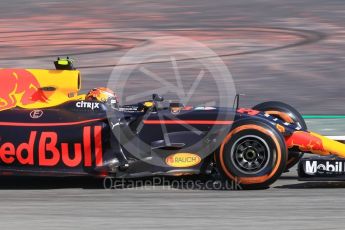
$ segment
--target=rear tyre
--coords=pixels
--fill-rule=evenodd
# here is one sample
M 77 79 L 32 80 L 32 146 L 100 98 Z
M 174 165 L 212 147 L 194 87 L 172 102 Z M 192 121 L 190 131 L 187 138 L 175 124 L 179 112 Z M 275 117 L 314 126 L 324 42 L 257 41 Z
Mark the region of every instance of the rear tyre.
M 257 105 L 253 107 L 254 110 L 265 111 L 271 115 L 283 120 L 286 122 L 293 123 L 297 125 L 302 129 L 307 130 L 307 126 L 302 116 L 296 109 L 289 105 L 282 102 L 276 101 L 267 101 L 269 102 L 264 102 Z M 288 159 L 287 163 L 286 170 L 287 171 L 292 167 L 299 162 L 303 155 L 303 152 L 289 151 L 288 154 Z
M 263 189 L 268 188 L 271 184 L 277 180 L 285 169 L 287 158 L 287 151 L 283 136 L 279 132 L 277 129 L 267 124 L 260 121 L 245 121 L 234 124 L 231 132 L 226 137 L 222 143 L 218 154 L 216 154 L 216 159 L 217 165 L 222 175 L 228 180 L 232 182 L 239 183 L 241 188 L 246 189 Z

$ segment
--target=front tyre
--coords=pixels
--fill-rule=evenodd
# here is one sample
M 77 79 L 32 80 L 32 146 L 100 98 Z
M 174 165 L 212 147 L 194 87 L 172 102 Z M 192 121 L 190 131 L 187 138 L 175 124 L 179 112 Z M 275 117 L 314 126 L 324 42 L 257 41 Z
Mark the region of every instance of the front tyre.
M 265 112 L 282 120 L 289 123 L 292 123 L 298 126 L 303 130 L 307 130 L 307 126 L 302 116 L 296 109 L 289 105 L 285 103 L 277 101 L 267 101 L 269 102 L 264 102 L 257 105 L 253 107 L 253 109 L 261 111 L 265 111 Z M 303 155 L 303 152 L 289 151 L 288 156 L 288 163 L 287 161 L 286 171 L 287 171 L 299 162 Z
M 273 127 L 260 121 L 248 121 L 234 125 L 232 130 L 226 137 L 222 143 L 219 152 L 216 156 L 217 165 L 221 173 L 226 179 L 240 184 L 241 188 L 246 189 L 262 189 L 266 188 L 278 179 L 285 169 L 287 158 L 287 149 L 282 135 Z

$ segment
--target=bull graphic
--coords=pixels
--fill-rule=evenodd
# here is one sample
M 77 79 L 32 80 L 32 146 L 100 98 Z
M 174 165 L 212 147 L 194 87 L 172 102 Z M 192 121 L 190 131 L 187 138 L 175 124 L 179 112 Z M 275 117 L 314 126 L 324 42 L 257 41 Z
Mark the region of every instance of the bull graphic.
M 21 69 L 0 69 L 0 111 L 16 107 L 18 104 L 25 105 L 33 104 L 37 102 L 47 102 L 48 98 L 44 94 L 39 83 L 33 74 L 27 70 Z

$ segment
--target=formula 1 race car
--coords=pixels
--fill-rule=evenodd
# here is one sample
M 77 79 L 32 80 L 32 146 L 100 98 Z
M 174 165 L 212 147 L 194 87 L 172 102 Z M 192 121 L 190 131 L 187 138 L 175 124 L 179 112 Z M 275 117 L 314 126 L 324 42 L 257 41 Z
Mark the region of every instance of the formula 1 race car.
M 264 102 L 251 109 L 238 108 L 238 104 L 233 108 L 209 107 L 194 107 L 168 102 L 155 93 L 151 99 L 130 105 L 120 105 L 116 95 L 108 88 L 96 88 L 85 94 L 79 94 L 81 83 L 80 71 L 74 69 L 73 64 L 68 58 L 55 61 L 56 70 L 18 69 L 0 69 L 0 174 L 5 175 L 68 176 L 85 175 L 120 178 L 139 177 L 157 175 L 171 175 L 175 176 L 195 174 L 203 174 L 216 175 L 225 180 L 238 182 L 245 188 L 266 188 L 280 177 L 282 173 L 298 162 L 304 152 L 326 155 L 334 154 L 340 157 L 345 157 L 345 145 L 308 131 L 301 115 L 289 105 L 279 102 Z

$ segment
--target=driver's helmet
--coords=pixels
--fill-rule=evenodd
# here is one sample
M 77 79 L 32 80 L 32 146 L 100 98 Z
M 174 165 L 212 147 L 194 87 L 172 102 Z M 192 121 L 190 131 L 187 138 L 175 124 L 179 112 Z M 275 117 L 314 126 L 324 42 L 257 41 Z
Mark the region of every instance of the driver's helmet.
M 111 104 L 114 107 L 118 107 L 118 99 L 115 93 L 116 92 L 114 92 L 108 88 L 102 87 L 98 87 L 100 88 L 95 88 L 91 90 L 87 93 L 85 98 L 86 100 L 90 100 L 104 102 Z

